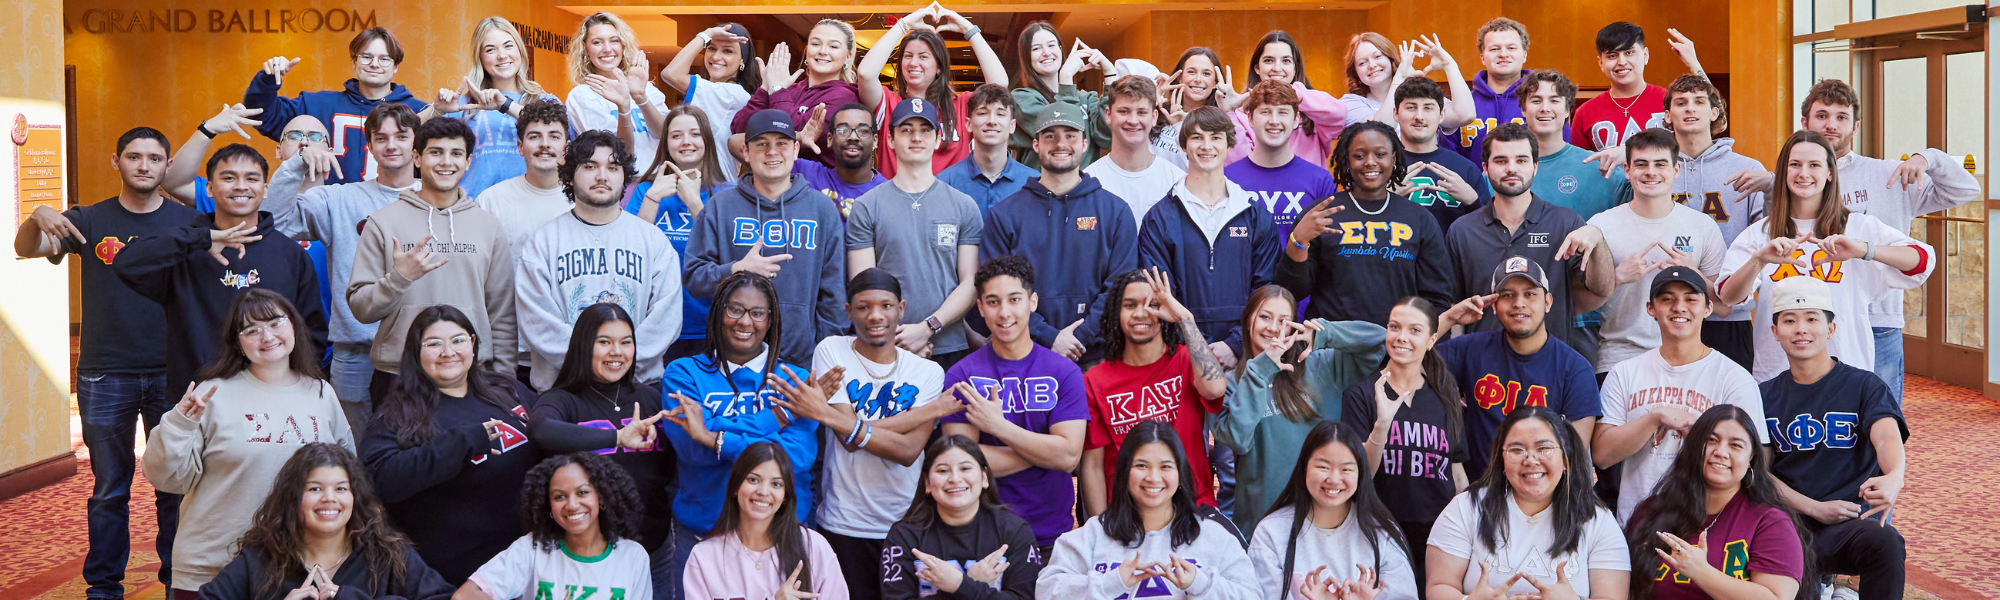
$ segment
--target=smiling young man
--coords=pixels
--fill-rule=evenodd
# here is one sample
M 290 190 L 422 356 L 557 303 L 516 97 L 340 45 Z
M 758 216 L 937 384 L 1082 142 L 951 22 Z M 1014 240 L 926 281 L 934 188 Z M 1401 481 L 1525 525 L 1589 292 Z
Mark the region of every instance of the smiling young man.
M 1244 95 L 1239 108 L 1248 115 L 1249 135 L 1254 145 L 1247 156 L 1230 164 L 1224 171 L 1229 179 L 1255 195 L 1272 215 L 1273 223 L 1279 231 L 1290 231 L 1294 223 L 1308 208 L 1339 191 L 1328 169 L 1295 156 L 1290 142 L 1300 118 L 1298 111 L 1299 96 L 1292 87 L 1276 81 L 1259 83 Z
M 1820 573 L 1860 575 L 1859 597 L 1863 600 L 1892 600 L 1904 593 L 1906 551 L 1903 536 L 1888 522 L 1905 480 L 1905 449 L 1908 427 L 1895 398 L 1878 376 L 1834 358 L 1827 345 L 1837 327 L 1831 292 L 1825 282 L 1811 277 L 1788 277 L 1775 285 L 1771 331 L 1787 358 L 1789 369 L 1761 384 L 1774 484 L 1812 536 Z
M 895 336 L 896 345 L 950 367 L 970 349 L 962 320 L 974 302 L 973 278 L 978 265 L 978 249 L 984 230 L 983 220 L 971 198 L 936 179 L 930 168 L 936 144 L 940 143 L 937 106 L 907 98 L 892 111 L 890 143 L 899 164 L 895 180 L 868 192 L 854 203 L 845 234 L 847 272 L 857 274 L 877 266 L 907 285 L 908 311 L 898 313 L 908 321 L 899 323 Z
M 737 271 L 751 271 L 769 278 L 777 290 L 784 323 L 778 357 L 787 364 L 809 364 L 815 341 L 838 333 L 844 321 L 842 306 L 846 258 L 841 211 L 832 201 L 794 172 L 799 144 L 790 117 L 782 111 L 767 109 L 751 117 L 746 133 L 746 161 L 751 171 L 735 187 L 714 193 L 708 206 L 695 218 L 684 263 L 688 292 L 697 297 L 712 297 L 724 278 Z
M 1109 153 L 1086 166 L 1083 173 L 1096 177 L 1104 188 L 1125 201 L 1136 219 L 1142 219 L 1153 206 L 1161 202 L 1186 174 L 1181 168 L 1153 154 L 1151 136 L 1158 119 L 1158 91 L 1153 81 L 1143 76 L 1132 75 L 1117 79 L 1106 87 L 1105 119 L 1111 130 L 1111 147 Z
M 1394 94 L 1396 129 L 1403 147 L 1408 171 L 1405 180 L 1399 183 L 1411 201 L 1426 208 L 1435 219 L 1441 232 L 1449 229 L 1452 223 L 1490 199 L 1491 189 L 1478 165 L 1455 152 L 1441 148 L 1439 124 L 1444 115 L 1445 92 L 1435 81 L 1422 77 L 1414 77 L 1397 87 Z
M 476 361 L 485 367 L 508 376 L 515 373 L 518 328 L 514 293 L 515 255 L 500 220 L 484 210 L 459 186 L 469 167 L 476 136 L 463 121 L 443 116 L 419 125 L 414 145 L 422 189 L 401 192 L 396 201 L 370 214 L 361 229 L 345 299 L 357 321 L 379 325 L 371 347 L 375 373 L 370 396 L 385 398 L 401 366 L 410 322 L 426 307 L 447 304 L 463 312 L 482 341 Z
M 1593 463 L 1604 470 L 1623 463 L 1615 510 L 1621 524 L 1629 520 L 1638 503 L 1651 495 L 1656 485 L 1670 470 L 1689 428 L 1702 413 L 1719 403 L 1740 406 L 1756 422 L 1764 421 L 1764 405 L 1757 384 L 1746 369 L 1701 342 L 1703 321 L 1714 309 L 1707 277 L 1691 268 L 1677 265 L 1660 270 L 1650 281 L 1646 310 L 1657 329 L 1660 345 L 1613 367 L 1601 386 L 1602 416 L 1591 434 Z M 1769 443 L 1769 434 L 1761 429 L 1755 432 L 1763 443 Z
M 1602 343 L 1596 362 L 1596 373 L 1609 373 L 1616 365 L 1660 346 L 1661 338 L 1656 323 L 1645 314 L 1649 296 L 1641 295 L 1653 286 L 1648 283 L 1657 271 L 1672 266 L 1689 267 L 1711 280 L 1722 275 L 1722 260 L 1728 248 L 1713 218 L 1674 201 L 1671 189 L 1682 165 L 1673 135 L 1661 129 L 1650 129 L 1630 138 L 1624 146 L 1627 157 L 1625 166 L 1635 199 L 1594 216 L 1587 222 L 1601 231 L 1616 268 L 1617 286 L 1600 311 Z
M 356 130 L 379 103 L 387 102 L 404 104 L 416 112 L 426 111 L 430 107 L 393 80 L 405 55 L 402 45 L 386 28 L 376 27 L 361 31 L 349 43 L 354 77 L 346 81 L 343 91 L 302 92 L 295 98 L 285 98 L 279 95 L 285 77 L 304 59 L 279 56 L 266 60 L 244 93 L 243 105 L 251 109 L 263 109 L 259 131 L 279 142 L 285 125 L 299 115 L 312 116 L 333 134 L 331 152 L 341 168 L 327 183 L 353 183 L 378 177 L 377 166 L 363 150 L 372 144 L 373 136 Z
M 1191 310 L 1202 337 L 1221 342 L 1241 323 L 1241 316 L 1251 292 L 1271 282 L 1281 253 L 1283 233 L 1272 224 L 1270 215 L 1254 195 L 1228 179 L 1225 169 L 1229 148 L 1236 143 L 1235 127 L 1224 110 L 1215 107 L 1201 107 L 1189 113 L 1180 126 L 1180 142 L 1188 160 L 1188 173 L 1162 202 L 1154 206 L 1142 219 L 1137 250 L 1139 268 L 1163 270 L 1177 287 L 1174 294 Z
M 1600 29 L 1596 37 L 1597 65 L 1611 83 L 1610 89 L 1576 108 L 1570 138 L 1575 144 L 1593 152 L 1622 145 L 1626 139 L 1646 129 L 1664 127 L 1666 90 L 1645 80 L 1645 72 L 1651 58 L 1644 31 L 1635 24 L 1621 21 L 1609 24 Z M 1670 28 L 1672 49 L 1694 75 L 1706 77 L 1696 57 L 1692 42 Z
M 1453 131 L 1438 132 L 1440 137 L 1451 142 L 1450 149 L 1476 164 L 1481 162 L 1484 137 L 1503 123 L 1525 123 L 1519 103 L 1518 92 L 1524 76 L 1532 72 L 1524 68 L 1529 49 L 1529 36 L 1525 26 L 1519 22 L 1505 17 L 1498 17 L 1479 27 L 1475 38 L 1482 69 L 1470 81 L 1475 117 L 1473 121 Z
M 796 158 L 792 170 L 805 179 L 808 184 L 832 200 L 839 209 L 844 220 L 849 216 L 853 202 L 886 181 L 874 168 L 877 140 L 872 111 L 860 103 L 850 103 L 837 109 L 831 116 L 830 142 L 831 146 L 829 153 L 833 166 L 808 158 Z
M 1037 128 L 1035 148 L 1041 156 L 1042 174 L 1017 194 L 990 210 L 979 254 L 983 261 L 1000 256 L 1020 256 L 1039 266 L 1045 277 L 1043 290 L 1050 292 L 1035 312 L 1032 326 L 1034 341 L 1082 364 L 1099 360 L 1099 317 L 1109 301 L 1110 282 L 1116 275 L 1136 268 L 1137 227 L 1128 204 L 1102 187 L 1098 179 L 1078 171 L 1086 142 L 1084 111 L 1073 105 L 1059 102 L 1049 106 Z
M 1075 484 L 1069 474 L 1079 466 L 1090 414 L 1083 375 L 1075 363 L 1036 343 L 1029 330 L 1039 299 L 1035 291 L 1035 268 L 1025 257 L 1000 255 L 981 264 L 975 279 L 979 312 L 991 329 L 990 342 L 947 371 L 944 382 L 952 401 L 964 404 L 963 410 L 940 419 L 946 435 L 963 435 L 978 442 L 997 485 L 999 498 L 1031 525 L 1041 556 L 1046 556 L 1060 535 L 1074 528 Z
M 625 185 L 634 172 L 631 154 L 611 131 L 586 131 L 568 144 L 559 175 L 575 208 L 547 222 L 530 234 L 520 254 L 514 284 L 520 335 L 526 339 L 531 362 L 530 384 L 539 391 L 551 388 L 567 352 L 576 316 L 589 305 L 606 302 L 619 304 L 631 318 L 636 342 L 633 368 L 640 383 L 655 383 L 663 377 L 665 348 L 678 337 L 682 321 L 682 261 L 667 238 L 657 227 L 622 210 Z
M 1714 138 L 1726 125 L 1726 111 L 1718 90 L 1704 78 L 1684 74 L 1669 85 L 1665 107 L 1683 168 L 1673 181 L 1674 201 L 1709 216 L 1719 228 L 1724 244 L 1732 244 L 1739 234 L 1763 214 L 1767 197 L 1761 189 L 1769 187 L 1771 175 L 1760 161 L 1734 152 L 1732 138 Z M 1754 336 L 1751 307 L 1748 302 L 1714 312 L 1702 330 L 1705 344 L 1721 352 L 1748 370 L 1754 363 Z
M 129 240 L 185 226 L 200 216 L 195 210 L 166 200 L 156 191 L 170 166 L 168 142 L 162 132 L 142 126 L 120 136 L 111 164 L 120 175 L 121 191 L 117 197 L 60 211 L 41 205 L 16 229 L 15 250 L 20 258 L 45 257 L 58 265 L 65 254 L 75 254 L 81 262 L 81 331 L 75 388 L 83 440 L 92 455 L 91 470 L 96 482 L 88 502 L 89 546 L 82 569 L 90 598 L 119 598 L 130 552 L 129 506 L 134 468 L 135 421 L 149 434 L 180 397 L 165 390 L 166 314 L 159 303 L 139 294 L 117 278 L 112 266 Z M 181 496 L 155 490 L 153 498 L 160 528 L 161 581 L 171 578 L 171 551 Z
M 520 109 L 515 125 L 519 151 L 526 169 L 522 175 L 498 182 L 478 194 L 477 200 L 481 208 L 496 217 L 507 234 L 514 257 L 518 258 L 528 236 L 540 226 L 572 209 L 575 203 L 566 194 L 559 172 L 570 134 L 566 112 L 560 103 L 537 99 L 526 102 Z
M 973 91 L 967 102 L 969 127 L 972 138 L 972 150 L 970 156 L 935 174 L 938 179 L 972 198 L 983 218 L 993 206 L 1013 195 L 1039 174 L 1036 170 L 1012 158 L 1008 150 L 1009 141 L 1017 125 L 1018 107 L 1007 88 L 992 84 L 983 84 Z

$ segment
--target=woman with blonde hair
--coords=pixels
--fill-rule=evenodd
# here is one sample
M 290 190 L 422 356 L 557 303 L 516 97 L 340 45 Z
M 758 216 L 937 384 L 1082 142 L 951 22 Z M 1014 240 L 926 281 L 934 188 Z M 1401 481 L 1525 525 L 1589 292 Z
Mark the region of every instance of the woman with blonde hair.
M 835 111 L 858 100 L 855 79 L 855 30 L 850 24 L 836 19 L 822 19 L 808 32 L 801 69 L 796 71 L 790 67 L 791 53 L 786 44 L 780 42 L 762 66 L 761 85 L 752 94 L 746 104 L 734 113 L 729 129 L 722 132 L 743 132 L 753 114 L 762 109 L 778 109 L 791 115 L 795 128 L 802 131 L 816 114 L 823 115 L 822 124 L 830 124 Z M 830 168 L 837 167 L 830 126 L 822 126 L 814 142 L 818 147 L 803 144 L 798 158 L 820 161 Z M 739 152 L 742 147 L 741 133 L 729 135 L 731 152 Z M 802 85 L 796 79 L 802 72 L 806 78 Z M 825 113 L 816 112 L 815 107 L 824 107 Z
M 522 107 L 528 100 L 539 99 L 554 102 L 560 100 L 524 74 L 529 50 L 515 26 L 503 17 L 493 16 L 478 21 L 471 37 L 470 67 L 467 75 L 452 89 L 441 89 L 431 112 L 465 121 L 475 133 L 477 143 L 471 150 L 471 164 L 461 186 L 469 196 L 475 197 L 494 184 L 526 173 L 525 161 L 519 152 L 516 125 Z
M 664 116 L 667 111 L 664 94 L 650 83 L 650 68 L 633 31 L 620 17 L 607 12 L 600 12 L 585 18 L 572 38 L 567 62 L 572 80 L 578 83 L 565 100 L 572 136 L 590 130 L 614 131 L 632 150 L 637 164 L 648 164 L 652 161 L 657 137 L 654 133 L 664 126 Z

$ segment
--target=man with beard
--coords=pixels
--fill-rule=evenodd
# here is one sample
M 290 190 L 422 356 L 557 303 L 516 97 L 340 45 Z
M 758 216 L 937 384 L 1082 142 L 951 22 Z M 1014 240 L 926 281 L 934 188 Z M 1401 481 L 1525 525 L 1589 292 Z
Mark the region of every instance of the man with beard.
M 1567 344 L 1549 334 L 1544 322 L 1553 304 L 1549 277 L 1540 264 L 1522 255 L 1507 256 L 1491 273 L 1486 295 L 1470 297 L 1439 315 L 1438 331 L 1479 322 L 1490 307 L 1503 327 L 1459 336 L 1436 346 L 1466 397 L 1465 440 L 1470 456 L 1465 472 L 1469 479 L 1478 480 L 1495 457 L 1488 455 L 1496 429 L 1509 413 L 1524 406 L 1545 406 L 1566 417 L 1586 444 L 1602 411 L 1598 386 L 1589 364 Z M 1489 141 L 1485 152 L 1489 160 L 1496 158 L 1494 151 L 1507 152 Z M 1495 132 L 1489 140 L 1506 137 L 1508 125 Z
M 1575 322 L 1574 315 L 1601 307 L 1615 289 L 1615 267 L 1600 230 L 1587 224 L 1575 211 L 1550 203 L 1530 191 L 1536 178 L 1538 141 L 1526 126 L 1506 123 L 1489 134 L 1482 153 L 1485 157 L 1484 173 L 1496 192 L 1489 203 L 1457 220 L 1446 235 L 1446 246 L 1453 259 L 1455 296 L 1462 297 L 1484 292 L 1495 284 L 1486 278 L 1509 256 L 1524 256 L 1547 274 L 1549 332 L 1588 359 L 1595 354 L 1596 340 Z M 1470 324 L 1472 331 L 1494 331 L 1502 328 L 1502 319 L 1487 317 Z
M 818 161 L 801 158 L 795 159 L 793 173 L 802 176 L 811 187 L 826 195 L 839 207 L 843 220 L 849 218 L 854 201 L 886 181 L 873 167 L 877 143 L 872 111 L 860 103 L 849 103 L 834 113 L 830 142 L 834 168 Z M 799 135 L 801 140 L 817 139 L 817 128 L 825 122 L 825 109 L 821 105 Z
M 111 598 L 120 593 L 130 551 L 129 504 L 134 467 L 135 418 L 150 432 L 177 398 L 165 392 L 165 312 L 158 303 L 139 294 L 117 279 L 112 264 L 129 239 L 182 227 L 200 216 L 194 209 L 166 201 L 156 192 L 162 175 L 170 169 L 168 142 L 162 132 L 141 126 L 121 135 L 113 161 L 122 182 L 120 194 L 112 199 L 59 212 L 46 205 L 37 206 L 16 232 L 15 249 L 20 258 L 46 257 L 58 265 L 65 254 L 76 254 L 82 262 L 82 326 L 75 392 L 85 444 L 94 459 L 91 464 L 96 483 L 88 503 L 89 546 L 82 572 L 94 595 Z M 172 542 L 176 528 L 180 495 L 154 491 L 154 501 L 160 526 L 161 580 L 170 579 Z
M 630 151 L 610 131 L 594 130 L 582 133 L 568 145 L 559 175 L 574 206 L 568 214 L 556 216 L 530 234 L 520 254 L 515 281 L 519 334 L 527 340 L 531 358 L 530 385 L 540 392 L 550 388 L 564 360 L 576 315 L 594 303 L 617 303 L 631 316 L 637 346 L 633 366 L 640 382 L 652 384 L 662 379 L 666 347 L 678 337 L 682 321 L 681 260 L 664 234 L 656 227 L 622 210 L 624 185 L 635 172 Z
M 1102 187 L 1096 178 L 1078 171 L 1087 141 L 1084 111 L 1073 105 L 1060 102 L 1050 105 L 1037 127 L 1034 146 L 1042 161 L 1041 176 L 1025 185 L 1024 189 L 991 209 L 979 252 L 982 261 L 1009 255 L 1026 257 L 1046 277 L 1037 293 L 1041 300 L 1030 324 L 1034 341 L 1070 359 L 1086 364 L 1096 361 L 1100 315 L 1105 308 L 1113 278 L 1136 267 L 1137 227 L 1129 204 Z

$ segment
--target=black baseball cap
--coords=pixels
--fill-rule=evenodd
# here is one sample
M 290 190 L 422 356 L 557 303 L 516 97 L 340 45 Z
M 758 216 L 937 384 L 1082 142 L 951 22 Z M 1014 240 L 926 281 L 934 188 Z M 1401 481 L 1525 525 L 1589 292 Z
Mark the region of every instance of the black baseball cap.
M 1664 291 L 1667 284 L 1677 282 L 1687 285 L 1697 293 L 1706 296 L 1710 294 L 1704 278 L 1692 269 L 1682 266 L 1673 266 L 1662 270 L 1655 275 L 1650 288 L 1649 298 L 1656 297 Z
M 789 139 L 797 140 L 797 133 L 788 114 L 784 111 L 773 109 L 763 109 L 753 114 L 745 127 L 745 140 L 753 140 L 764 134 L 771 133 L 779 134 Z
M 1507 258 L 1500 263 L 1491 276 L 1489 293 L 1499 293 L 1507 280 L 1516 277 L 1528 279 L 1532 283 L 1545 290 L 1551 289 L 1548 278 L 1542 266 L 1535 261 L 1524 256 L 1514 255 Z

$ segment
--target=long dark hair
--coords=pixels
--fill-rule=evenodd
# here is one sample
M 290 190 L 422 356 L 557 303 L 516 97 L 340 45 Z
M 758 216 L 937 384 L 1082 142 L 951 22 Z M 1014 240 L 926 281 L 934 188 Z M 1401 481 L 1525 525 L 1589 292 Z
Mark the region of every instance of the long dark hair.
M 1220 70 L 1223 66 L 1217 54 L 1210 48 L 1201 46 L 1189 47 L 1181 54 L 1169 76 L 1182 71 L 1191 57 L 1198 56 L 1206 57 L 1214 68 L 1218 70 L 1217 79 L 1217 85 L 1220 85 Z M 1217 96 L 1212 89 L 1210 95 L 1202 101 L 1201 106 L 1220 107 Z M 1185 74 L 1181 83 L 1185 84 Z
M 1511 501 L 1512 491 L 1502 463 L 1507 436 L 1513 427 L 1531 419 L 1538 419 L 1553 430 L 1565 461 L 1565 473 L 1555 488 L 1552 506 L 1554 538 L 1547 555 L 1552 558 L 1577 550 L 1585 524 L 1597 516 L 1597 510 L 1602 506 L 1592 489 L 1592 464 L 1579 436 L 1563 416 L 1544 406 L 1519 407 L 1507 416 L 1496 430 L 1489 454 L 1494 462 L 1473 487 L 1484 495 L 1479 502 L 1479 542 L 1492 550 L 1508 537 L 1508 516 L 1507 503 Z
M 553 476 L 562 467 L 576 465 L 583 470 L 599 501 L 597 523 L 601 535 L 610 543 L 639 539 L 645 509 L 636 484 L 629 474 L 608 457 L 589 452 L 580 452 L 553 456 L 545 459 L 525 475 L 519 503 L 523 526 L 539 550 L 551 550 L 566 537 L 566 532 L 553 518 L 549 490 Z
M 1189 462 L 1183 444 L 1171 424 L 1160 421 L 1142 421 L 1133 428 L 1122 442 L 1116 463 L 1108 507 L 1098 518 L 1108 537 L 1128 547 L 1135 547 L 1145 536 L 1141 513 L 1129 490 L 1130 472 L 1136 451 L 1147 444 L 1164 443 L 1173 455 L 1178 476 L 1178 484 L 1171 500 L 1174 515 L 1167 527 L 1170 533 L 1170 547 L 1177 548 L 1193 543 L 1200 535 L 1202 515 L 1198 512 L 1192 475 L 1193 466 Z
M 1446 434 L 1450 446 L 1456 448 L 1462 443 L 1464 428 L 1464 402 L 1455 377 L 1434 343 L 1422 359 L 1423 382 L 1443 404 Z M 1441 310 L 1432 302 L 1419 296 L 1409 296 L 1399 300 L 1391 307 L 1409 307 L 1419 311 L 1426 317 L 1424 323 L 1427 329 L 1436 327 Z
M 1272 375 L 1271 387 L 1272 403 L 1279 413 L 1293 423 L 1309 423 L 1319 420 L 1319 403 L 1306 391 L 1299 369 L 1290 370 L 1280 370 Z M 1268 284 L 1250 293 L 1239 323 L 1247 338 L 1254 319 L 1261 306 L 1274 299 L 1279 300 L 1287 307 L 1296 307 L 1298 303 L 1295 297 L 1280 285 Z M 1294 345 L 1283 354 L 1284 362 L 1298 367 L 1303 365 L 1306 348 L 1310 347 L 1311 343 L 1299 343 Z M 1256 356 L 1248 352 L 1246 343 L 1246 351 L 1239 358 L 1235 367 L 1237 379 L 1243 377 L 1249 363 Z
M 1057 39 L 1059 55 L 1063 53 L 1058 32 L 1047 20 L 1038 20 L 1027 25 L 1021 32 L 1017 40 L 1018 56 L 1017 66 L 1018 88 L 1034 90 L 1042 96 L 1045 102 L 1053 102 L 1056 90 L 1046 88 L 1039 74 L 1035 72 L 1032 65 L 1033 39 L 1038 32 L 1047 31 Z M 1062 61 L 1059 56 L 1059 68 Z
M 1130 285 L 1147 283 L 1147 270 L 1136 269 L 1116 276 L 1113 280 L 1108 293 L 1105 308 L 1102 312 L 1098 331 L 1103 332 L 1102 339 L 1105 345 L 1104 359 L 1121 361 L 1127 340 L 1122 328 L 1123 296 Z M 1159 327 L 1159 339 L 1164 343 L 1166 351 L 1162 358 L 1171 358 L 1184 341 L 1179 327 L 1162 323 Z
M 807 540 L 804 526 L 797 521 L 797 489 L 792 464 L 783 447 L 771 442 L 757 442 L 743 450 L 733 465 L 723 495 L 722 513 L 705 539 L 715 539 L 727 535 L 735 535 L 743 520 L 736 495 L 751 471 L 765 462 L 776 462 L 784 488 L 784 495 L 766 531 L 777 553 L 778 570 L 774 575 L 781 578 L 792 571 L 797 565 L 803 564 L 799 577 L 800 589 L 813 590 L 812 576 L 813 568 L 807 550 Z
M 684 115 L 692 117 L 697 124 L 704 146 L 704 153 L 698 170 L 702 178 L 702 188 L 704 192 L 712 191 L 718 184 L 728 181 L 729 174 L 725 174 L 721 168 L 718 152 L 727 152 L 726 148 L 719 150 L 706 113 L 699 107 L 689 104 L 682 104 L 669 111 L 663 119 L 663 128 L 671 125 L 674 119 Z M 639 175 L 638 182 L 653 182 L 663 164 L 671 160 L 668 135 L 662 130 L 654 160 L 646 170 Z
M 763 341 L 768 352 L 772 353 L 772 359 L 766 361 L 758 385 L 766 381 L 778 362 L 776 356 L 782 336 L 781 325 L 781 313 L 777 291 L 769 278 L 749 271 L 739 271 L 726 277 L 719 283 L 716 293 L 711 297 L 713 305 L 707 317 L 706 330 L 711 338 L 726 336 L 725 330 L 728 298 L 739 288 L 750 287 L 764 294 L 768 304 L 769 313 L 766 332 Z M 721 354 L 721 344 L 719 340 L 709 339 L 703 352 L 709 360 L 711 372 L 720 373 L 724 370 Z
M 608 323 L 621 322 L 633 327 L 636 341 L 636 327 L 627 312 L 619 304 L 604 302 L 590 305 L 578 314 L 564 359 L 558 371 L 553 387 L 565 390 L 580 397 L 597 379 L 592 365 L 595 342 L 603 326 Z M 628 367 L 624 375 L 614 383 L 622 387 L 633 387 L 637 368 L 635 355 L 626 361 Z
M 1797 236 L 1792 218 L 1815 218 L 1814 235 L 1821 238 L 1844 233 L 1850 213 L 1842 200 L 1836 157 L 1830 145 L 1820 133 L 1800 129 L 1791 134 L 1783 144 L 1775 164 L 1776 182 L 1767 196 L 1768 202 L 1766 234 L 1772 239 Z M 1798 215 L 1793 212 L 1797 199 L 1785 184 L 1790 175 L 1789 163 L 1793 149 L 1802 144 L 1816 144 L 1826 152 L 1828 175 L 1823 188 L 1818 212 L 1813 215 Z
M 907 85 L 907 80 L 901 62 L 905 50 L 911 43 L 922 43 L 930 47 L 936 65 L 937 75 L 926 89 L 918 95 L 936 107 L 939 112 L 939 131 L 945 143 L 959 142 L 957 133 L 958 117 L 953 102 L 952 75 L 950 55 L 945 42 L 936 32 L 929 30 L 918 30 L 907 33 L 896 50 L 897 70 L 897 86 L 900 95 L 905 98 L 912 97 Z
M 370 589 L 382 590 L 404 581 L 408 575 L 404 561 L 410 547 L 410 541 L 389 524 L 383 505 L 375 494 L 365 466 L 353 453 L 337 445 L 316 442 L 303 445 L 287 460 L 277 473 L 270 492 L 257 510 L 251 527 L 237 542 L 237 549 L 260 548 L 265 555 L 264 575 L 257 585 L 258 597 L 280 597 L 285 591 L 284 580 L 288 577 L 306 578 L 308 574 L 300 559 L 306 544 L 300 517 L 300 505 L 310 472 L 321 467 L 340 468 L 346 473 L 352 500 L 346 530 L 353 556 L 365 564 Z
M 733 33 L 741 37 L 745 40 L 739 43 L 739 55 L 741 59 L 733 81 L 745 90 L 753 91 L 762 88 L 762 75 L 759 69 L 755 68 L 756 49 L 750 34 L 744 25 L 734 22 L 727 22 L 720 25 Z
M 1247 82 L 1246 88 L 1253 87 L 1263 80 L 1256 68 L 1264 55 L 1265 49 L 1270 43 L 1283 43 L 1289 46 L 1294 62 L 1294 82 L 1302 84 L 1308 89 L 1314 89 L 1307 78 L 1299 45 L 1288 33 L 1282 30 L 1274 30 L 1264 35 L 1256 44 L 1250 60 L 1250 71 Z
M 919 477 L 927 479 L 930 471 L 943 454 L 954 449 L 964 451 L 978 464 L 986 480 L 984 489 L 980 495 L 979 510 L 1006 509 L 997 492 L 997 479 L 993 475 L 987 460 L 975 441 L 962 435 L 952 434 L 938 437 L 927 446 Z M 911 505 L 900 521 L 926 528 L 938 521 L 936 501 L 926 488 L 921 478 Z
M 474 343 L 469 360 L 477 355 L 482 338 L 465 314 L 451 305 L 440 304 L 421 309 L 410 323 L 399 364 L 399 372 L 378 409 L 377 423 L 395 433 L 400 448 L 409 448 L 424 444 L 441 431 L 432 418 L 443 395 L 422 367 L 421 348 L 425 331 L 431 326 L 441 322 L 454 323 L 466 331 Z M 519 405 L 512 383 L 507 377 L 473 365 L 467 375 L 468 390 L 467 398 L 483 402 L 508 412 Z
M 319 365 L 320 352 L 314 345 L 304 317 L 289 300 L 269 289 L 251 288 L 240 295 L 232 302 L 218 335 L 215 357 L 196 374 L 196 381 L 220 380 L 235 376 L 252 366 L 242 349 L 240 334 L 253 321 L 270 321 L 282 317 L 287 319 L 293 334 L 293 347 L 287 361 L 291 370 L 300 376 L 323 381 L 327 378 Z
M 1394 158 L 1394 166 L 1388 181 L 1392 184 L 1403 181 L 1407 173 L 1408 159 L 1407 152 L 1397 133 L 1390 125 L 1377 121 L 1369 120 L 1347 127 L 1341 131 L 1332 153 L 1333 177 L 1340 188 L 1352 193 L 1354 186 L 1353 168 L 1348 164 L 1348 155 L 1354 140 L 1360 133 L 1372 131 L 1384 135 L 1391 145 Z
M 1702 530 L 1706 515 L 1707 481 L 1703 474 L 1708 453 L 1706 445 L 1720 423 L 1733 421 L 1743 428 L 1751 444 L 1749 465 L 1737 493 L 1749 502 L 1780 510 L 1790 519 L 1801 540 L 1805 570 L 1795 600 L 1810 600 L 1817 596 L 1805 582 L 1815 581 L 1812 535 L 1798 514 L 1791 509 L 1776 489 L 1766 454 L 1756 447 L 1758 426 L 1742 408 L 1727 404 L 1718 404 L 1705 411 L 1690 428 L 1672 465 L 1654 489 L 1652 496 L 1639 503 L 1628 526 L 1629 545 L 1634 573 L 1660 573 L 1662 561 L 1656 550 L 1671 552 L 1655 532 L 1673 533 L 1693 543 Z M 1629 595 L 1635 600 L 1645 600 L 1652 596 L 1654 581 L 1648 577 L 1633 577 Z
M 1289 506 L 1293 511 L 1293 520 L 1286 538 L 1281 581 L 1292 582 L 1298 539 L 1316 503 L 1305 479 L 1311 458 L 1320 448 L 1337 443 L 1346 446 L 1356 459 L 1358 469 L 1354 495 L 1349 501 L 1351 514 L 1369 543 L 1376 571 L 1381 572 L 1381 553 L 1380 540 L 1387 539 L 1408 553 L 1408 547 L 1391 513 L 1379 497 L 1374 487 L 1370 470 L 1365 466 L 1367 458 L 1362 435 L 1333 421 L 1320 421 L 1307 436 L 1289 480 L 1272 504 L 1272 510 Z M 1278 600 L 1288 598 L 1293 586 L 1286 584 Z

